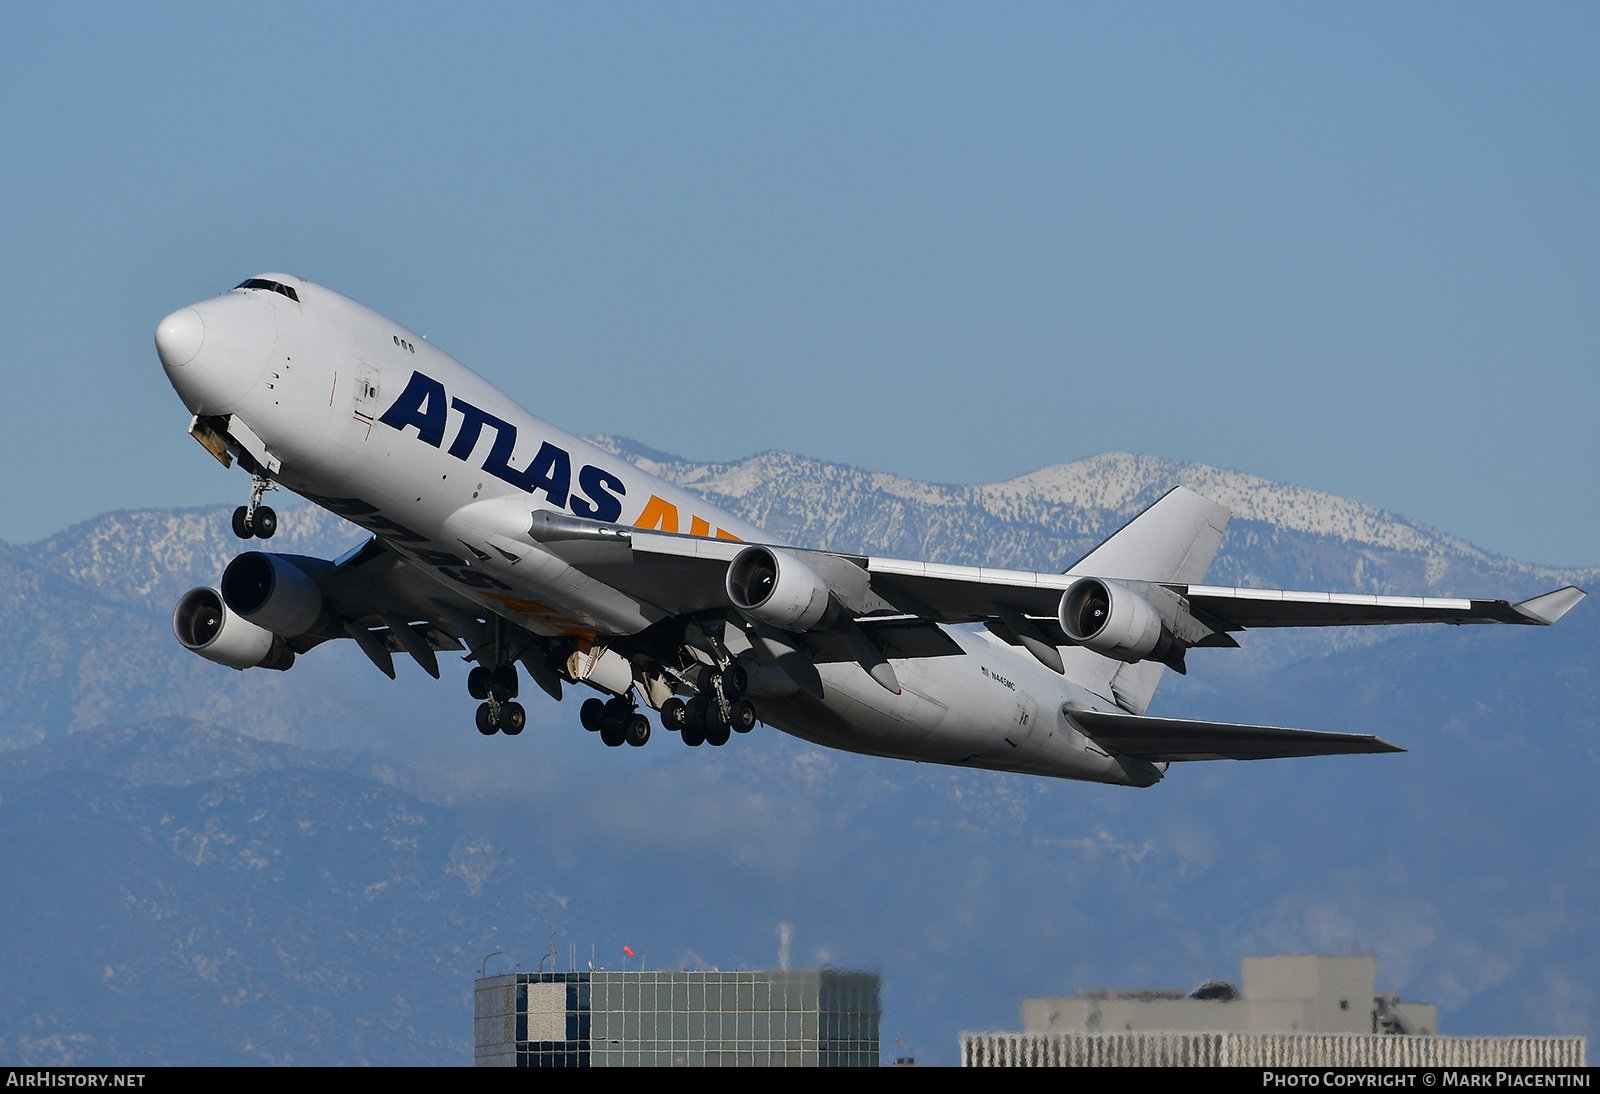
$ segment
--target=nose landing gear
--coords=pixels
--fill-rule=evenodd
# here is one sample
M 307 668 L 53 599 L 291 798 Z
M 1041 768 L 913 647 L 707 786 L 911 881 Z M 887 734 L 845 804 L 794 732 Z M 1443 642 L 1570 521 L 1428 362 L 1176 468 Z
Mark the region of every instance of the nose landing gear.
M 237 507 L 232 518 L 232 530 L 239 539 L 257 538 L 268 539 L 274 535 L 277 527 L 276 513 L 271 507 L 262 505 L 261 500 L 266 491 L 279 489 L 277 485 L 258 470 L 252 473 L 252 487 L 248 505 Z

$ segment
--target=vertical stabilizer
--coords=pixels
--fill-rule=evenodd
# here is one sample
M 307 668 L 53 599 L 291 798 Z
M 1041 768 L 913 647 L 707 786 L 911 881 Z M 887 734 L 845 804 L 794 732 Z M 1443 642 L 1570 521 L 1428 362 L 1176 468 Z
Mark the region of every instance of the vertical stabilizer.
M 1066 571 L 1069 575 L 1190 584 L 1203 583 L 1231 516 L 1230 511 L 1184 486 L 1174 488 Z M 1061 650 L 1067 675 L 1087 688 L 1135 714 L 1144 714 L 1166 668 L 1161 663 L 1146 661 L 1130 664 L 1097 654 L 1083 647 L 1066 647 Z
M 1222 540 L 1231 515 L 1228 509 L 1183 486 L 1175 487 L 1068 570 L 1067 574 L 1161 582 L 1202 584 Z

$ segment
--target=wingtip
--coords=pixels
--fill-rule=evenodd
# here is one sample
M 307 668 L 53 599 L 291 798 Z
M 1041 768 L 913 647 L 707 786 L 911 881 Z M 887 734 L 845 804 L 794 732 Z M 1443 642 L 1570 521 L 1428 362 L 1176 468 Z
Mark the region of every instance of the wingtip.
M 1567 586 L 1515 604 L 1513 609 L 1531 621 L 1543 625 L 1550 625 L 1556 622 L 1587 595 L 1585 591 L 1575 586 Z

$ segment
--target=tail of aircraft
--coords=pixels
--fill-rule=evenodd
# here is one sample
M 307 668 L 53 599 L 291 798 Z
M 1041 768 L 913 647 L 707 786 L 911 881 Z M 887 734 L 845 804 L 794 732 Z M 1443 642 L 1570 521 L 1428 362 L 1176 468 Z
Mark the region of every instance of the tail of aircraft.
M 1155 582 L 1202 584 L 1232 516 L 1228 509 L 1181 485 L 1174 488 L 1066 571 L 1068 575 Z M 1165 670 L 1160 662 L 1146 661 L 1128 664 L 1080 647 L 1065 647 L 1061 651 L 1068 676 L 1130 712 L 1143 715 Z

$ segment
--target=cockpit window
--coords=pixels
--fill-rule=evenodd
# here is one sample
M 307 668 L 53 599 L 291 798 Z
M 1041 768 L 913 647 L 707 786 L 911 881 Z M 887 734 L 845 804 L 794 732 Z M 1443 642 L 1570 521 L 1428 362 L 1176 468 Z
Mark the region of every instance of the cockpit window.
M 235 287 L 239 289 L 263 289 L 273 291 L 285 296 L 298 303 L 299 299 L 295 289 L 274 281 L 258 278 L 250 278 Z

